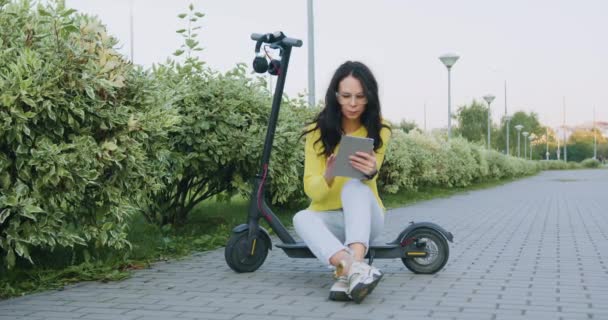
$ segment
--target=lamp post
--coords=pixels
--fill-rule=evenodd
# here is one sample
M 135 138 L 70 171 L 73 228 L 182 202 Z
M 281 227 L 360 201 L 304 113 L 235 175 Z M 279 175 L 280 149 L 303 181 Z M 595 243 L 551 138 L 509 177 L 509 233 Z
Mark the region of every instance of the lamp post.
M 487 116 L 488 120 L 487 137 L 487 148 L 490 149 L 491 147 L 491 104 L 494 99 L 495 99 L 495 95 L 489 94 L 483 97 L 483 98 L 486 102 L 488 105 L 488 109 Z
M 507 84 L 505 79 L 504 84 L 504 92 L 505 116 L 504 116 L 506 123 L 506 150 L 505 154 L 508 156 L 510 155 L 509 144 L 509 137 L 510 121 L 512 117 L 508 115 L 507 106 Z
M 520 142 L 521 130 L 523 129 L 523 125 L 519 125 L 521 124 L 514 126 L 518 133 L 517 146 L 517 156 L 520 157 L 521 157 L 520 150 Z
M 568 140 L 567 136 L 567 132 L 568 128 L 564 125 L 563 132 L 564 130 L 564 142 L 563 146 L 564 154 L 564 161 L 567 162 L 568 155 L 567 144 Z
M 560 143 L 559 136 L 557 130 L 556 131 L 556 139 L 557 145 L 556 154 L 556 158 L 558 161 L 562 158 L 561 157 Z
M 129 21 L 130 41 L 130 49 L 131 63 L 135 64 L 134 63 L 134 43 L 133 18 L 134 4 L 134 0 L 131 0 L 129 4 L 130 5 L 129 10 Z
M 594 146 L 594 154 L 593 159 L 597 159 L 597 141 L 596 136 L 595 119 L 595 108 L 593 108 L 593 128 Z
M 563 145 L 564 153 L 564 161 L 567 162 L 567 143 L 568 145 L 567 136 L 567 130 L 565 116 L 566 109 L 565 102 L 565 97 L 563 97 L 563 127 L 564 133 L 563 131 L 564 137 L 564 147 Z
M 315 71 L 314 48 L 314 10 L 313 0 L 308 0 L 307 3 L 308 30 L 308 92 L 308 102 L 309 106 L 315 106 Z
M 450 52 L 449 54 L 445 54 L 439 57 L 442 63 L 447 67 L 448 73 L 448 141 L 451 137 L 451 68 L 456 62 L 459 58 L 459 56 Z
M 524 159 L 527 159 L 527 138 L 529 134 L 529 132 L 523 132 L 522 134 L 524 137 Z
M 510 155 L 509 144 L 509 133 L 510 121 L 512 117 L 508 115 L 505 116 L 506 126 L 506 154 L 507 156 Z
M 546 127 L 546 160 L 549 160 L 549 154 L 550 156 L 548 144 L 549 136 L 548 127 Z

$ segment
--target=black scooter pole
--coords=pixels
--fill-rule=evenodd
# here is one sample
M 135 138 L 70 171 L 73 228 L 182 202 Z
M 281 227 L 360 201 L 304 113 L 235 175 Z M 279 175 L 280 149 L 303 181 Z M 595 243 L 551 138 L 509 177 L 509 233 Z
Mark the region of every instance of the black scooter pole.
M 277 121 L 280 109 L 291 51 L 292 45 L 301 46 L 301 41 L 289 38 L 284 38 L 277 43 L 283 50 L 280 69 L 273 99 L 271 113 L 269 119 L 262 157 L 261 166 L 261 171 L 256 177 L 254 183 L 248 213 L 248 243 L 251 244 L 256 237 L 259 227 L 259 221 L 260 215 L 264 217 L 280 239 L 285 243 L 295 243 L 295 241 L 277 217 L 274 215 L 265 202 L 265 183 L 268 176 L 268 169 Z M 260 35 L 253 34 L 251 38 L 255 40 L 259 39 Z

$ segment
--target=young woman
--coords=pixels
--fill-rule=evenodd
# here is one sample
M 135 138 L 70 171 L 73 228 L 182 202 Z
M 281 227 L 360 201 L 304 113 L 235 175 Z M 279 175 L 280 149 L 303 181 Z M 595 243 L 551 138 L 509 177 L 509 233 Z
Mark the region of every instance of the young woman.
M 370 69 L 362 63 L 347 61 L 336 70 L 327 90 L 325 98 L 325 107 L 303 133 L 306 137 L 305 154 L 304 191 L 311 200 L 310 207 L 295 214 L 293 221 L 297 233 L 320 261 L 335 267 L 335 274 L 337 281 L 330 290 L 330 299 L 340 301 L 353 300 L 358 304 L 373 290 L 383 275 L 378 269 L 365 263 L 364 259 L 370 242 L 382 232 L 384 221 L 384 207 L 378 195 L 376 180 L 377 174 L 381 167 L 387 144 L 390 138 L 390 128 L 382 121 L 377 83 Z M 374 149 L 371 154 L 360 152 L 350 158 L 350 164 L 365 175 L 365 179 L 360 180 L 337 176 L 333 176 L 332 172 L 342 135 L 374 138 Z

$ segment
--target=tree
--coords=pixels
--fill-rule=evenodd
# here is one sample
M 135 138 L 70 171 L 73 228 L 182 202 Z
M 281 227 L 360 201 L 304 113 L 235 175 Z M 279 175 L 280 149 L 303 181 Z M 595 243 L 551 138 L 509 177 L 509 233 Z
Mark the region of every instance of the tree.
M 418 128 L 417 124 L 413 121 L 401 120 L 399 124 L 395 127 L 398 129 L 404 130 L 402 131 L 405 133 L 407 133 L 411 131 L 411 130 L 418 129 Z
M 510 122 L 509 135 L 509 144 L 510 154 L 516 156 L 517 154 L 517 145 L 518 133 L 514 126 L 519 125 L 523 125 L 522 132 L 526 131 L 532 133 L 537 137 L 541 137 L 547 133 L 545 127 L 540 124 L 537 114 L 533 112 L 527 113 L 523 111 L 519 111 L 514 113 Z M 495 143 L 497 143 L 497 149 L 500 150 L 505 151 L 506 143 L 506 121 L 502 121 L 500 128 L 495 134 L 496 138 Z M 522 157 L 524 153 L 524 138 L 522 134 L 520 142 L 521 153 Z M 532 151 L 536 153 L 536 150 Z
M 585 129 L 575 129 L 568 139 L 568 160 L 575 161 L 581 161 L 593 157 L 594 143 L 594 136 L 592 131 Z M 598 148 L 598 158 L 601 154 L 599 153 L 600 149 L 599 146 L 606 143 L 607 139 L 601 135 L 600 131 L 596 131 L 596 136 Z
M 487 133 L 487 120 L 488 108 L 481 103 L 475 100 L 469 105 L 465 105 L 458 108 L 457 115 L 456 117 L 459 123 L 458 127 L 455 131 L 467 140 L 474 142 L 481 142 L 485 141 Z

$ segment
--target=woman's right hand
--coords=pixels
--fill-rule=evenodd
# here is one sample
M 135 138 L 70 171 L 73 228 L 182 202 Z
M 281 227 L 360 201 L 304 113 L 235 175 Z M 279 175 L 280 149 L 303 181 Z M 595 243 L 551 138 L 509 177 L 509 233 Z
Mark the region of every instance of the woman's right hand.
M 332 154 L 327 158 L 326 163 L 326 167 L 324 175 L 324 177 L 326 181 L 329 186 L 333 183 L 334 179 L 333 171 L 336 159 L 336 158 L 335 154 Z

